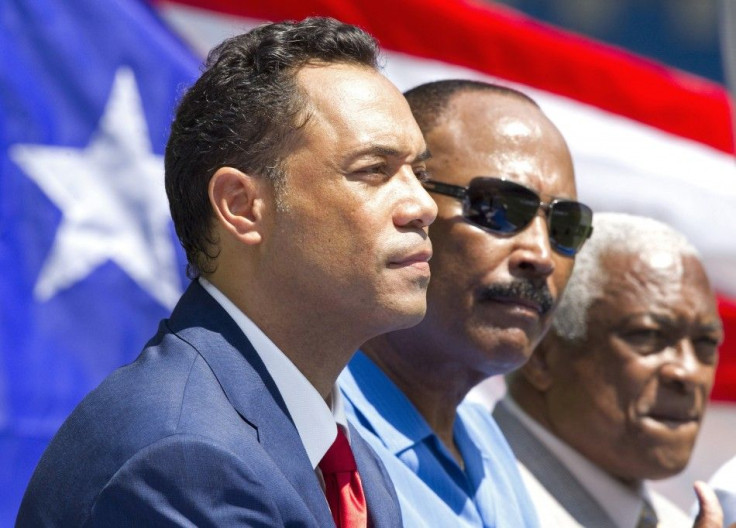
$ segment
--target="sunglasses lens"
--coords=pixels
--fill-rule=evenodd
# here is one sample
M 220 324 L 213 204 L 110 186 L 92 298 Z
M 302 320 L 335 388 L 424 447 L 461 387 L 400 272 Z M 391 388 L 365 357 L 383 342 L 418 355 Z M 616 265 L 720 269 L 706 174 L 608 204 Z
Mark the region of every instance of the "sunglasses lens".
M 587 206 L 581 203 L 572 201 L 558 201 L 553 204 L 549 213 L 549 220 L 550 240 L 557 251 L 565 255 L 571 256 L 578 252 L 592 232 L 592 210 Z
M 532 191 L 515 183 L 488 178 L 474 180 L 468 189 L 465 216 L 470 221 L 495 233 L 510 234 L 518 232 L 528 225 L 535 216 L 540 204 L 538 196 Z
M 469 221 L 493 233 L 511 235 L 518 233 L 528 226 L 535 217 L 542 206 L 539 196 L 532 190 L 517 183 L 490 177 L 477 177 L 471 181 L 464 194 L 464 217 Z M 589 207 L 579 202 L 567 200 L 557 200 L 551 203 L 547 212 L 551 244 L 554 250 L 563 255 L 572 256 L 578 252 L 592 232 L 592 222 L 593 212 Z M 433 188 L 435 192 L 448 192 Z M 459 197 L 463 195 L 453 193 L 452 196 Z

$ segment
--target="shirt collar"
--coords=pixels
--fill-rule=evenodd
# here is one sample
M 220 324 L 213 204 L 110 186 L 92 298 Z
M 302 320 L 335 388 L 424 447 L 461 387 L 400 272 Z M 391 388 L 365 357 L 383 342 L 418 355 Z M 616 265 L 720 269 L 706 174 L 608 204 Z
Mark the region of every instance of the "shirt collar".
M 648 495 L 645 485 L 641 485 L 634 489 L 625 485 L 604 471 L 549 431 L 523 411 L 508 394 L 504 400 L 508 410 L 520 420 L 525 426 L 559 461 L 573 473 L 580 483 L 596 500 L 609 516 L 620 527 L 629 527 L 636 526 L 643 503 L 643 497 Z
M 263 362 L 279 391 L 300 437 L 313 468 L 317 466 L 337 436 L 336 425 L 340 425 L 349 436 L 342 397 L 336 384 L 333 388 L 331 401 L 329 406 L 314 387 L 290 360 L 266 335 L 260 328 L 212 284 L 203 277 L 199 277 L 200 284 L 222 307 L 232 318 L 244 333 Z
M 383 372 L 377 365 L 362 352 L 358 351 L 339 378 L 339 383 L 347 399 L 363 422 L 367 422 L 392 453 L 397 455 L 433 434 L 431 429 L 419 412 L 410 401 Z

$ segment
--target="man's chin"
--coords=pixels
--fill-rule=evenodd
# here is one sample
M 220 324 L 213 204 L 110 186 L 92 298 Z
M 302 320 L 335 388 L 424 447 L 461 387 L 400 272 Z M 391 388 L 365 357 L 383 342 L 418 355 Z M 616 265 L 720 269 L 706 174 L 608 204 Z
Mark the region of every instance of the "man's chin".
M 520 368 L 528 361 L 532 354 L 533 349 L 526 334 L 522 332 L 524 336 L 520 339 L 507 339 L 497 340 L 495 346 L 490 347 L 486 346 L 482 347 L 486 361 L 489 366 L 486 370 L 489 372 L 489 376 L 496 375 L 504 375 L 512 371 Z
M 420 324 L 423 320 L 427 311 L 425 310 L 417 313 L 404 314 L 401 318 L 401 322 L 392 330 L 402 330 L 411 328 L 416 326 Z
M 386 329 L 383 333 L 411 328 L 421 323 L 426 315 L 427 307 L 426 301 L 419 301 L 414 303 L 405 303 L 400 306 L 394 307 L 391 315 L 386 321 Z

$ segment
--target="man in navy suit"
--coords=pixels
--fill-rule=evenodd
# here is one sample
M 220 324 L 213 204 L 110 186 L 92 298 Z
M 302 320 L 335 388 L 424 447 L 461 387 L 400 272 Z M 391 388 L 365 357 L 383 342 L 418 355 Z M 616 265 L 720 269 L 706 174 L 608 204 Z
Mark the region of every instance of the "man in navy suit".
M 402 94 L 376 70 L 377 48 L 373 39 L 357 28 L 330 19 L 314 18 L 298 22 L 268 24 L 224 42 L 210 54 L 205 72 L 181 100 L 166 151 L 166 187 L 176 231 L 187 254 L 192 284 L 135 362 L 114 372 L 73 411 L 46 450 L 28 486 L 16 523 L 20 526 L 164 526 L 329 526 L 399 526 L 401 521 L 395 493 L 379 460 L 347 424 L 335 380 L 360 344 L 381 333 L 418 324 L 425 312 L 431 248 L 426 229 L 436 216 L 436 205 L 421 185 L 429 152 Z M 341 519 L 330 497 L 329 470 L 319 466 L 335 441 L 347 436 L 358 472 L 350 471 L 350 489 L 357 482 L 363 496 L 363 514 Z

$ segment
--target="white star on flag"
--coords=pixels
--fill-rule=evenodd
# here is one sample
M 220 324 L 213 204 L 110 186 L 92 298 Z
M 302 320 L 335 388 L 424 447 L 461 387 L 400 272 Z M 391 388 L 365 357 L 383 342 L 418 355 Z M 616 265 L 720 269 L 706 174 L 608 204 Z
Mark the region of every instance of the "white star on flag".
M 177 269 L 175 250 L 171 239 L 169 210 L 163 183 L 163 158 L 153 154 L 141 101 L 133 72 L 124 66 L 116 72 L 110 96 L 97 130 L 93 134 L 87 147 L 82 149 L 43 145 L 17 144 L 10 148 L 10 156 L 61 211 L 63 216 L 50 252 L 44 263 L 34 288 L 34 296 L 41 301 L 47 301 L 61 291 L 83 280 L 97 268 L 109 260 L 116 264 L 156 300 L 167 308 L 173 308 L 181 293 L 181 284 Z

